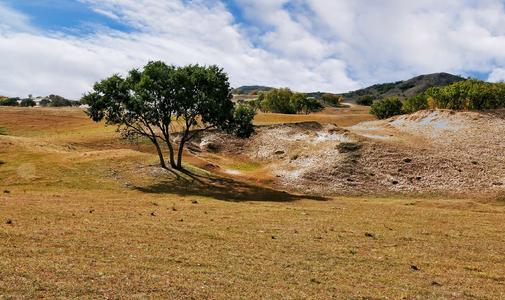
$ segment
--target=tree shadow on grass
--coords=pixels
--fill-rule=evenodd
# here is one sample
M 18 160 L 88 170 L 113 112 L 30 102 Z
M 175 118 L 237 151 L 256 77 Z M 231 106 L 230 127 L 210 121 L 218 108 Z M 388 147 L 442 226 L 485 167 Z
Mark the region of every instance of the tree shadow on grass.
M 245 182 L 238 181 L 228 178 L 211 175 L 199 175 L 185 170 L 180 172 L 174 171 L 169 171 L 176 176 L 170 178 L 161 180 L 154 184 L 147 186 L 138 186 L 134 189 L 145 193 L 166 194 L 175 194 L 181 196 L 203 196 L 225 201 L 256 201 L 279 202 L 286 202 L 304 199 L 323 201 L 328 199 L 324 197 L 307 195 L 296 195 L 273 189 L 250 184 Z

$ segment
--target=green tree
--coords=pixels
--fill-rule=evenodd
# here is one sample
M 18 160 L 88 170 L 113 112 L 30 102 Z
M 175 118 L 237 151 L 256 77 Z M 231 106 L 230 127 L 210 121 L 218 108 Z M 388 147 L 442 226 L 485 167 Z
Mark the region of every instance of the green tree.
M 357 102 L 357 104 L 365 106 L 371 106 L 373 104 L 375 97 L 372 95 L 362 95 L 364 96 L 359 96 L 356 102 Z
M 189 141 L 199 132 L 212 128 L 218 128 L 232 131 L 236 123 L 234 119 L 234 106 L 231 100 L 231 90 L 226 73 L 216 66 L 207 67 L 196 65 L 180 67 L 169 66 L 162 62 L 149 62 L 142 70 L 132 70 L 126 78 L 116 75 L 95 84 L 92 92 L 85 95 L 81 101 L 89 105 L 88 114 L 95 122 L 105 119 L 106 123 L 117 125 L 126 136 L 137 135 L 148 138 L 154 145 L 158 154 L 161 167 L 166 168 L 164 153 L 164 144 L 168 149 L 170 166 L 176 169 L 182 169 L 182 155 L 185 144 Z M 175 150 L 177 144 L 177 160 Z
M 402 111 L 405 113 L 413 113 L 420 110 L 428 109 L 429 107 L 428 101 L 428 97 L 425 92 L 408 98 L 403 102 Z
M 8 98 L 6 99 L 0 100 L 0 106 L 18 106 L 18 101 L 21 99 L 17 98 Z
M 312 97 L 307 97 L 303 94 L 298 93 L 293 95 L 292 99 L 294 107 L 297 112 L 301 112 L 305 114 L 309 114 L 313 112 L 317 112 L 323 110 L 324 106 L 322 105 L 320 101 Z
M 36 106 L 36 105 L 35 101 L 31 98 L 27 98 L 22 100 L 21 101 L 19 105 L 22 107 L 32 107 Z
M 234 133 L 237 137 L 244 138 L 248 138 L 254 131 L 254 127 L 252 122 L 257 112 L 252 107 L 244 105 L 237 105 L 234 110 L 234 124 L 231 128 L 232 133 Z
M 258 99 L 261 103 L 260 107 L 262 111 L 267 112 L 279 113 L 288 114 L 293 114 L 298 113 L 293 103 L 294 97 L 296 97 L 292 91 L 286 88 L 281 89 L 275 89 L 268 92 L 261 93 Z
M 43 98 L 39 103 L 39 104 L 41 107 L 45 107 L 50 106 L 51 102 L 47 97 L 45 98 Z
M 326 104 L 332 106 L 339 106 L 343 100 L 344 100 L 342 96 L 328 93 L 326 93 L 321 96 L 321 101 Z
M 267 112 L 287 114 L 294 114 L 302 112 L 307 114 L 311 112 L 319 111 L 324 108 L 321 103 L 315 98 L 308 98 L 305 94 L 299 93 L 295 93 L 286 88 L 281 89 L 274 89 L 270 91 L 261 93 L 257 100 L 256 105 L 259 105 L 261 111 Z
M 396 97 L 390 97 L 377 101 L 375 101 L 371 107 L 370 113 L 374 115 L 380 119 L 384 119 L 389 118 L 396 115 L 400 115 L 402 112 L 402 102 Z

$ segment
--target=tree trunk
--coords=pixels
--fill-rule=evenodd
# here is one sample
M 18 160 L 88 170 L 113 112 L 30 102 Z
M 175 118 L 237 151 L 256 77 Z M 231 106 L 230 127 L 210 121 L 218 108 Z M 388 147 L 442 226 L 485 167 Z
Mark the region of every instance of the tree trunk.
M 169 151 L 169 158 L 171 167 L 175 169 L 177 168 L 177 165 L 175 159 L 175 155 L 173 146 L 170 140 L 168 138 L 167 140 L 167 144 Z
M 151 139 L 156 148 L 159 158 L 160 162 L 160 166 L 165 169 L 167 169 L 167 167 L 164 158 L 163 153 L 159 144 L 157 140 L 155 139 Z
M 181 136 L 181 140 L 179 146 L 177 160 L 177 164 L 176 169 L 181 170 L 182 170 L 182 159 L 184 144 L 185 144 L 186 134 L 184 134 L 182 138 Z

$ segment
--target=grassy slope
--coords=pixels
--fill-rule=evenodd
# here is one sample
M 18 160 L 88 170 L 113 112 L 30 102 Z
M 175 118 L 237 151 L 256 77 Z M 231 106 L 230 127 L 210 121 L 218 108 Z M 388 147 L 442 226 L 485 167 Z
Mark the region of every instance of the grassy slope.
M 0 109 L 0 127 L 5 127 L 9 136 L 0 136 L 0 160 L 7 162 L 0 166 L 0 192 L 11 191 L 0 195 L 0 297 L 97 297 L 244 298 L 386 298 L 505 298 L 505 237 L 503 230 L 504 206 L 497 203 L 483 203 L 469 199 L 336 198 L 332 199 L 292 195 L 228 178 L 216 177 L 194 168 L 192 175 L 163 173 L 155 168 L 156 158 L 142 146 L 133 148 L 118 141 L 112 128 L 104 129 L 101 124 L 91 124 L 79 110 Z M 261 116 L 263 122 L 284 122 L 284 116 Z M 237 169 L 250 169 L 248 165 L 238 164 Z M 412 270 L 414 264 L 420 271 Z

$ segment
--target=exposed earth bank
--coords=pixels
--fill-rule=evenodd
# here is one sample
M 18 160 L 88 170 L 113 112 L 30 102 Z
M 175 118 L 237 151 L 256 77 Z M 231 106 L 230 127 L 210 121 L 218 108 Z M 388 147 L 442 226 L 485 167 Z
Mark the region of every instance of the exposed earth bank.
M 314 122 L 260 126 L 250 140 L 237 139 L 218 132 L 207 133 L 194 142 L 191 149 L 226 156 L 240 156 L 267 165 L 268 171 L 274 179 L 274 185 L 292 192 L 328 195 L 354 195 L 403 193 L 426 194 L 502 195 L 505 191 L 505 109 L 486 112 L 457 112 L 445 110 L 431 110 L 392 118 L 387 120 L 366 122 L 350 127 L 344 128 L 331 124 L 321 124 Z

